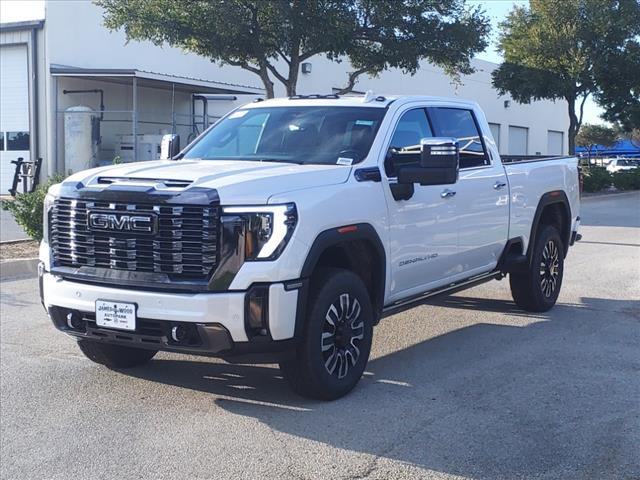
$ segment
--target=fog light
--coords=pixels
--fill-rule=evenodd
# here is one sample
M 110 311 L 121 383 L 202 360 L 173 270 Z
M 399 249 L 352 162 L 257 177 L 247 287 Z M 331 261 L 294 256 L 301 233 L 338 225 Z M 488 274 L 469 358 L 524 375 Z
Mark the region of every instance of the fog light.
M 174 326 L 171 331 L 171 336 L 174 341 L 178 343 L 180 343 L 184 341 L 187 337 L 187 330 L 184 326 L 180 325 L 176 326 Z
M 258 286 L 251 288 L 247 294 L 245 304 L 245 327 L 248 338 L 250 339 L 257 336 L 268 336 L 268 286 Z
M 66 315 L 66 321 L 67 325 L 70 329 L 77 330 L 81 330 L 82 328 L 82 320 L 80 316 L 75 312 L 71 312 Z

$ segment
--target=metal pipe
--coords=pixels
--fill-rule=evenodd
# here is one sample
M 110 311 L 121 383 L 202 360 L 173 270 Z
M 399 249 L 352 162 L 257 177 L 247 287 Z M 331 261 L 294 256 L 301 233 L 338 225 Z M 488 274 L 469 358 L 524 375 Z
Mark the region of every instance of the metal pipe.
M 132 82 L 133 94 L 133 103 L 132 107 L 133 111 L 132 113 L 133 131 L 133 157 L 135 162 L 138 158 L 137 153 L 137 132 L 138 128 L 137 121 L 138 120 L 137 115 L 137 107 L 138 109 L 137 100 L 137 79 L 134 75 Z
M 200 94 L 192 94 L 192 102 L 195 102 L 195 100 L 201 100 L 203 107 L 203 131 L 208 128 L 208 99 L 209 99 L 206 95 Z M 194 115 L 194 125 L 195 123 L 195 113 Z M 194 107 L 194 113 L 195 111 L 195 105 Z
M 172 134 L 176 134 L 175 115 L 175 85 L 176 84 L 172 83 L 172 101 L 171 105 L 172 109 Z
M 38 55 L 37 40 L 37 31 L 34 27 L 31 31 L 32 56 L 31 61 L 33 88 L 33 139 L 34 137 L 33 146 L 33 159 L 39 159 L 39 103 L 38 72 L 38 64 L 37 59 Z

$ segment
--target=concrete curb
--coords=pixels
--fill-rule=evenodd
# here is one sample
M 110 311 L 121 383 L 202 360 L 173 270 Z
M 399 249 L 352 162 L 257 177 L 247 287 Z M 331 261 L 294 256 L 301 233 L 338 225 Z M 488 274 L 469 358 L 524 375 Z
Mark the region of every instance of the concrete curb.
M 630 195 L 637 195 L 640 191 L 640 190 L 632 190 L 630 191 L 626 191 L 604 192 L 597 192 L 583 193 L 581 199 L 582 201 L 594 199 L 600 199 L 610 197 L 616 197 Z
M 21 278 L 26 277 L 28 278 L 37 276 L 37 267 L 39 260 L 38 258 L 31 258 L 27 259 L 13 260 L 2 262 L 0 264 L 0 280 L 4 281 L 16 278 Z
M 8 245 L 20 243 L 30 241 L 32 241 L 32 239 L 27 237 L 27 238 L 18 239 L 10 240 L 4 240 L 0 241 L 0 245 Z

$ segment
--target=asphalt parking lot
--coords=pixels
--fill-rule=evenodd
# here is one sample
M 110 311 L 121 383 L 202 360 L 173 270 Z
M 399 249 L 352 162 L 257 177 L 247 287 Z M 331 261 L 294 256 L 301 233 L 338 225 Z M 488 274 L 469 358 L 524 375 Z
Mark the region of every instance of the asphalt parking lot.
M 39 303 L 35 279 L 5 281 L 1 287 L 0 354 L 0 476 L 4 479 L 227 479 L 337 479 L 454 478 L 491 479 L 640 479 L 640 193 L 588 198 L 583 203 L 583 241 L 569 252 L 560 303 L 547 314 L 531 315 L 518 310 L 512 303 L 507 282 L 492 282 L 384 320 L 375 330 L 374 349 L 365 377 L 353 393 L 331 404 L 304 400 L 290 392 L 275 366 L 230 365 L 214 360 L 160 353 L 148 366 L 117 374 L 85 360 L 71 339 L 53 330 Z

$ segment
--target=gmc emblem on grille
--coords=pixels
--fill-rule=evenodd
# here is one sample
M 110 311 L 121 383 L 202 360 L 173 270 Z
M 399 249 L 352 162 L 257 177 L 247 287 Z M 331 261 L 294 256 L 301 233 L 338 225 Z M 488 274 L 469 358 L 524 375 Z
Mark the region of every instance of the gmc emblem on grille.
M 110 231 L 124 231 L 140 233 L 147 233 L 152 234 L 156 232 L 157 228 L 157 217 L 154 215 L 146 215 L 123 213 L 89 212 L 88 221 L 89 228 L 93 230 Z

